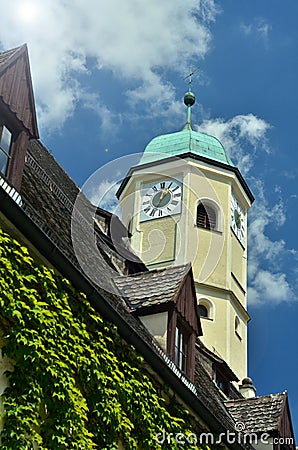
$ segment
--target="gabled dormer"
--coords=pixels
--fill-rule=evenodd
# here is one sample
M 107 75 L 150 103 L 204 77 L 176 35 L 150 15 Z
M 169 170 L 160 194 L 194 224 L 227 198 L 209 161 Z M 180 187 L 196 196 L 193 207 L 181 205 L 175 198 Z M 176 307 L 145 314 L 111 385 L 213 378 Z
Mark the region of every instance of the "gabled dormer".
M 294 433 L 289 405 L 287 392 L 282 393 L 246 398 L 230 400 L 225 403 L 229 412 L 236 424 L 243 424 L 241 431 L 245 436 L 253 436 L 253 440 L 248 441 L 255 445 L 254 448 L 265 448 L 269 450 L 296 450 Z
M 29 140 L 38 138 L 38 132 L 34 99 L 27 46 L 23 45 L 19 47 L 5 52 L 0 52 L 0 176 L 6 178 L 16 189 L 20 189 L 26 153 Z
M 182 266 L 176 266 L 161 270 L 155 270 L 132 275 L 114 278 L 115 283 L 130 309 L 133 315 L 139 318 L 152 335 L 180 370 L 184 373 L 193 381 L 195 365 L 195 345 L 197 337 L 203 335 L 197 305 L 196 295 L 191 267 L 190 263 Z

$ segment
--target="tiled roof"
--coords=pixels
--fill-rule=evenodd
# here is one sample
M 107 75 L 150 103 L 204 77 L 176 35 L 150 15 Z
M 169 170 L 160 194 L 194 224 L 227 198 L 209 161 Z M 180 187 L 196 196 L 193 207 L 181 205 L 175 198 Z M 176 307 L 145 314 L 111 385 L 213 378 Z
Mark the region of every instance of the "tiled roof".
M 278 430 L 279 420 L 282 413 L 284 404 L 286 400 L 287 394 L 285 391 L 284 393 L 265 395 L 267 396 L 261 396 L 245 399 L 236 400 L 225 402 L 229 412 L 236 422 L 244 424 L 245 428 L 243 431 L 247 433 L 253 433 L 270 432 Z
M 71 231 L 72 211 L 80 190 L 65 172 L 50 153 L 39 140 L 31 140 L 28 149 L 22 182 L 21 193 L 24 208 L 26 212 L 51 239 L 59 248 L 77 267 L 79 266 L 72 242 Z M 80 256 L 88 265 L 93 267 L 94 277 L 100 280 L 100 286 L 110 292 L 115 292 L 115 287 L 111 280 L 118 272 L 112 262 L 112 258 L 125 262 L 123 256 L 119 255 L 109 237 L 97 230 L 97 242 L 99 251 L 95 253 L 91 246 L 93 242 L 84 241 Z M 85 197 L 81 218 L 82 222 L 92 206 Z M 126 254 L 130 254 L 129 248 L 125 248 Z
M 238 377 L 236 375 L 225 361 L 221 357 L 210 350 L 206 347 L 200 339 L 198 339 L 196 345 L 202 357 L 203 358 L 204 358 L 212 365 L 214 364 L 221 369 L 221 373 L 225 375 L 226 378 L 230 381 L 239 381 Z
M 119 276 L 114 278 L 115 283 L 124 298 L 132 309 L 137 309 L 141 307 L 157 305 L 173 301 L 178 291 L 191 267 L 190 264 L 179 266 L 175 266 L 160 270 L 154 270 L 147 272 L 126 276 Z
M 198 392 L 198 396 L 207 407 L 218 417 L 225 427 L 231 431 L 235 432 L 235 422 L 233 416 L 229 412 L 225 406 L 223 399 L 223 395 L 215 384 L 206 370 L 203 366 L 201 361 L 199 352 L 197 350 L 196 354 L 195 377 L 195 384 L 197 388 Z

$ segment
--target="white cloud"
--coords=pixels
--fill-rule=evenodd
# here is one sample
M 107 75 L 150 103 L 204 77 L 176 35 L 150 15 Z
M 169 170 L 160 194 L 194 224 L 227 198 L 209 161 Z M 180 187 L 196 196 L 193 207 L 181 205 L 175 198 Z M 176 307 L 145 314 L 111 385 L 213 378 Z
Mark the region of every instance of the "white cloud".
M 240 26 L 241 31 L 247 36 L 252 36 L 262 40 L 266 44 L 268 43 L 269 33 L 271 31 L 272 27 L 264 18 L 260 17 L 254 19 L 252 23 L 247 24 L 241 23 Z
M 248 240 L 249 244 L 248 265 L 248 301 L 250 305 L 274 304 L 296 300 L 294 292 L 287 278 L 284 262 L 285 258 L 289 256 L 296 257 L 296 251 L 287 249 L 286 243 L 283 239 L 277 240 L 271 239 L 268 232 L 268 227 L 280 228 L 286 221 L 286 212 L 279 187 L 275 186 L 276 201 L 273 205 L 268 203 L 266 192 L 263 182 L 255 178 L 251 175 L 258 151 L 269 152 L 267 133 L 271 126 L 264 120 L 259 118 L 252 114 L 238 115 L 227 121 L 221 118 L 206 120 L 197 128 L 201 131 L 216 136 L 223 144 L 235 164 L 250 180 L 250 184 L 256 196 L 256 200 L 249 214 Z
M 84 192 L 91 202 L 95 205 L 100 207 L 113 213 L 117 213 L 119 208 L 119 203 L 116 197 L 116 193 L 120 186 L 120 182 L 115 181 L 107 179 L 98 184 L 90 184 L 88 187 L 88 191 Z
M 208 26 L 216 17 L 217 9 L 214 0 L 177 0 L 174 9 L 172 0 L 153 0 L 146 2 L 139 0 L 89 0 L 87 5 L 84 0 L 45 0 L 41 2 L 31 0 L 26 7 L 39 12 L 34 15 L 17 13 L 23 11 L 27 4 L 20 0 L 12 0 L 8 2 L 0 0 L 1 16 L 0 40 L 4 50 L 28 42 L 40 123 L 42 127 L 54 128 L 62 125 L 68 117 L 72 115 L 77 103 L 86 93 L 78 76 L 91 70 L 87 63 L 91 58 L 98 70 L 108 70 L 115 76 L 137 86 L 129 91 L 130 99 L 146 101 L 151 105 L 161 98 L 160 93 L 164 91 L 165 83 L 161 72 L 168 69 L 180 72 L 193 60 L 204 57 L 209 48 L 211 36 Z M 173 86 L 166 104 L 175 103 Z
M 111 108 L 106 105 L 101 101 L 100 96 L 96 93 L 92 93 L 81 91 L 81 101 L 84 107 L 85 108 L 91 110 L 96 113 L 96 114 L 100 119 L 103 132 L 109 132 L 112 128 L 115 134 L 115 124 L 120 125 L 122 121 L 121 113 L 120 115 L 112 111 Z
M 259 270 L 249 288 L 248 289 L 248 296 L 250 305 L 261 305 L 265 303 L 269 303 L 272 305 L 274 305 L 285 302 L 290 302 L 296 299 L 292 289 L 287 280 L 285 273 L 273 273 L 267 270 Z
M 285 240 L 271 240 L 266 233 L 268 226 L 280 227 L 285 223 L 286 217 L 285 207 L 280 196 L 274 205 L 269 205 L 265 195 L 265 189 L 263 183 L 259 180 L 254 180 L 254 186 L 257 199 L 250 213 L 250 217 L 248 233 L 249 249 L 248 274 L 249 283 L 248 296 L 249 305 L 261 305 L 265 303 L 275 304 L 297 300 L 294 292 L 287 278 L 286 272 L 283 269 L 283 259 L 291 253 L 294 257 L 296 252 L 287 249 Z
M 272 127 L 266 121 L 251 114 L 245 115 L 238 115 L 227 121 L 221 118 L 205 120 L 198 126 L 199 131 L 216 136 L 221 141 L 229 155 L 237 167 L 239 168 L 243 175 L 247 174 L 253 166 L 255 154 L 258 150 L 268 151 L 266 132 Z

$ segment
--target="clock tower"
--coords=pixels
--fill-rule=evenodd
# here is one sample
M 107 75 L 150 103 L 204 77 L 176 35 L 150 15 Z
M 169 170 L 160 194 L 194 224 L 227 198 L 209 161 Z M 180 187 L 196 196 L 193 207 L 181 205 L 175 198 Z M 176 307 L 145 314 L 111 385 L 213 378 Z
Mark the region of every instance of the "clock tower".
M 155 137 L 146 147 L 138 165 L 131 167 L 117 194 L 122 208 L 122 219 L 130 231 L 132 247 L 150 269 L 155 269 L 192 262 L 198 305 L 202 321 L 203 333 L 202 341 L 209 349 L 225 360 L 240 380 L 247 376 L 247 325 L 249 318 L 246 307 L 247 279 L 247 212 L 254 200 L 251 192 L 240 172 L 233 164 L 219 140 L 215 137 L 192 130 L 191 122 L 191 108 L 196 101 L 193 92 L 187 92 L 184 97 L 184 102 L 187 107 L 187 123 L 181 131 Z

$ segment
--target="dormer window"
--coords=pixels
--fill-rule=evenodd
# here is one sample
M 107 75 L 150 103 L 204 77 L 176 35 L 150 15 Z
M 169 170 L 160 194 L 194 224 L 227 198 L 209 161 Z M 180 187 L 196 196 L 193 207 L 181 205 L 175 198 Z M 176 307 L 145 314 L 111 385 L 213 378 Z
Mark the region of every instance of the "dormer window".
M 215 376 L 215 382 L 218 387 L 222 392 L 228 396 L 229 395 L 230 385 L 229 380 L 228 380 L 221 374 L 216 371 Z
M 0 172 L 3 176 L 7 174 L 8 163 L 10 158 L 10 152 L 12 136 L 11 132 L 4 126 L 3 126 L 1 131 L 0 144 Z
M 174 361 L 177 366 L 178 366 L 181 371 L 185 372 L 186 370 L 187 347 L 187 337 L 184 331 L 180 326 L 176 326 L 175 335 L 175 342 Z
M 176 367 L 182 372 L 193 382 L 195 373 L 195 346 L 197 337 L 203 335 L 197 307 L 197 302 L 191 266 L 189 263 L 184 266 L 172 267 L 165 269 L 136 273 L 125 277 L 123 276 L 114 277 L 114 282 L 135 316 L 139 317 L 141 321 L 158 343 L 161 350 L 167 353 L 169 366 L 176 372 Z

